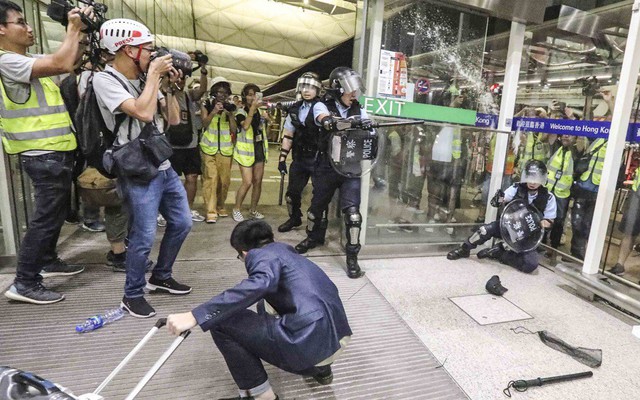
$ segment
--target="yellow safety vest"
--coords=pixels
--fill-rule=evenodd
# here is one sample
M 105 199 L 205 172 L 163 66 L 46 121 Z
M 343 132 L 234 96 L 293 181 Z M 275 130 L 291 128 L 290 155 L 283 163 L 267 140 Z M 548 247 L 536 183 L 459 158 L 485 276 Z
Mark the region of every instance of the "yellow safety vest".
M 637 191 L 640 186 L 640 170 L 638 169 L 636 169 L 636 175 L 633 182 L 632 186 L 632 190 L 635 191 Z
M 573 157 L 570 148 L 563 152 L 563 147 L 561 147 L 553 155 L 548 164 L 548 178 L 546 186 L 549 191 L 559 198 L 566 198 L 570 196 L 570 192 L 573 181 Z
M 15 154 L 33 150 L 66 151 L 72 151 L 78 146 L 73 132 L 71 119 L 64 104 L 59 88 L 49 77 L 30 80 L 30 92 L 28 100 L 22 104 L 13 102 L 8 96 L 3 82 L 0 86 L 1 95 L 0 106 L 0 132 L 5 151 L 9 154 Z M 0 50 L 0 57 L 8 52 Z
M 602 172 L 607 145 L 606 140 L 602 138 L 598 138 L 588 147 L 587 153 L 591 153 L 594 149 L 599 147 L 598 153 L 591 157 L 588 169 L 580 177 L 580 181 L 587 181 L 590 177 L 594 185 L 599 186 L 600 182 L 601 182 Z
M 233 157 L 241 166 L 250 167 L 254 165 L 255 161 L 254 136 L 253 127 L 250 125 L 247 131 L 238 126 L 239 131 L 237 136 L 236 145 L 234 149 Z M 262 142 L 264 147 L 265 162 L 266 162 L 268 155 L 267 139 L 265 133 L 264 125 L 261 123 L 260 128 L 263 138 Z M 241 109 L 236 112 L 236 115 L 243 115 L 246 117 L 247 115 L 244 109 Z
M 461 157 L 461 150 L 462 146 L 461 137 L 461 132 L 459 128 L 455 128 L 454 133 L 452 144 L 452 158 L 455 159 L 460 159 Z
M 225 156 L 231 156 L 233 153 L 233 145 L 230 130 L 230 124 L 225 113 L 214 116 L 203 135 L 199 145 L 202 152 L 209 155 L 214 155 L 219 152 Z

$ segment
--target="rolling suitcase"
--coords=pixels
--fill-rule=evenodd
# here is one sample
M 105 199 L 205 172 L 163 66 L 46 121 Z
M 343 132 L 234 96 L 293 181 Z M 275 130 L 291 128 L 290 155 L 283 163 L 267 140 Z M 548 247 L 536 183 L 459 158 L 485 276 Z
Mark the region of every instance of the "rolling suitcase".
M 166 325 L 166 318 L 161 318 L 145 336 L 130 352 L 100 385 L 91 393 L 75 396 L 69 390 L 31 373 L 8 367 L 0 367 L 0 400 L 104 400 L 100 393 L 113 379 L 116 375 L 154 335 L 159 329 Z M 170 346 L 162 355 L 124 400 L 133 400 L 152 378 L 178 347 L 189 335 L 191 331 L 187 330 L 174 340 Z

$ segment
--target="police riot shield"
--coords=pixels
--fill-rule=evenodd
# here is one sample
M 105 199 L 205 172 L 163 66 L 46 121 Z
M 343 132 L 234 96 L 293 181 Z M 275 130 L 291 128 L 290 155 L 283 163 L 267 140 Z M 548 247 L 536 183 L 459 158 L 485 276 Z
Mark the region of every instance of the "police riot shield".
M 378 135 L 376 130 L 367 130 L 355 128 L 332 132 L 329 142 L 329 152 L 331 164 L 337 173 L 349 178 L 357 178 L 371 171 L 377 162 L 378 156 L 383 152 L 384 140 L 379 140 Z
M 501 236 L 505 243 L 514 251 L 518 253 L 522 253 L 536 249 L 542 240 L 544 234 L 544 230 L 541 226 L 541 213 L 533 206 L 527 204 L 523 199 L 516 199 L 507 204 L 502 213 L 500 220 L 500 230 Z

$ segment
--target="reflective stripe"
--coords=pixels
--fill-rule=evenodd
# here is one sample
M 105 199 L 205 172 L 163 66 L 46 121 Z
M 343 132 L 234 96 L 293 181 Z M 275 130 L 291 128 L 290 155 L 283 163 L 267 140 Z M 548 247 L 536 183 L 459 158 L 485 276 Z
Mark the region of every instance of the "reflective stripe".
M 208 137 L 204 136 L 201 142 L 209 146 L 213 146 L 217 147 L 218 145 L 218 143 L 216 142 L 212 142 Z M 220 148 L 229 148 L 233 147 L 233 144 L 229 142 L 222 142 L 221 140 L 220 144 Z
M 254 157 L 254 152 L 239 150 L 237 150 L 236 153 L 243 156 Z
M 8 110 L 4 108 L 4 104 L 5 103 L 1 102 L 0 109 L 3 118 L 18 118 L 27 117 L 40 116 L 44 114 L 53 114 L 65 112 L 67 111 L 65 105 L 51 106 L 41 106 L 40 108 L 36 108 L 16 109 Z
M 9 140 L 22 141 L 27 140 L 42 139 L 65 135 L 71 133 L 70 127 L 63 127 L 61 128 L 53 128 L 51 129 L 33 132 L 16 133 L 4 132 L 3 136 Z
M 548 165 L 548 181 L 546 187 L 551 191 L 552 189 L 554 195 L 559 198 L 565 198 L 569 197 L 571 188 L 573 181 L 573 157 L 571 151 L 568 150 L 564 152 L 564 164 L 563 161 L 563 149 L 561 148 L 556 151 Z M 561 166 L 563 168 L 561 177 L 556 180 L 556 173 L 560 170 Z

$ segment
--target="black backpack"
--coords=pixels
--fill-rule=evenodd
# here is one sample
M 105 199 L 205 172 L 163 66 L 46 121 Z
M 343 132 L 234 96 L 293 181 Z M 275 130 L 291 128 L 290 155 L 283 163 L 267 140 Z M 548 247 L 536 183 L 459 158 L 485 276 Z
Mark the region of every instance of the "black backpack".
M 103 155 L 107 149 L 113 146 L 120 126 L 127 116 L 125 113 L 117 114 L 114 130 L 112 131 L 107 128 L 101 113 L 93 86 L 93 72 L 88 80 L 86 90 L 79 104 L 74 116 L 74 123 L 76 131 L 78 145 L 88 165 L 95 168 L 102 174 L 110 178 L 116 177 L 109 173 L 104 169 L 102 161 Z M 109 73 L 113 76 L 128 90 L 127 86 L 118 78 L 113 74 Z

